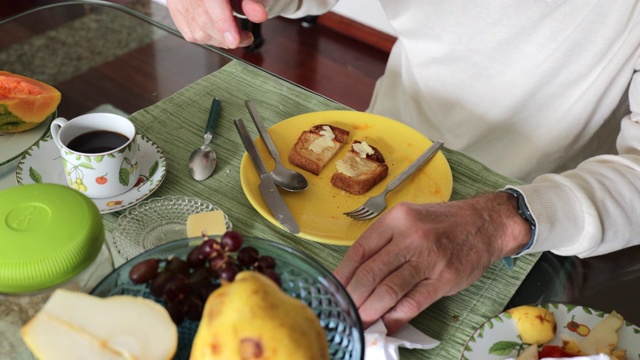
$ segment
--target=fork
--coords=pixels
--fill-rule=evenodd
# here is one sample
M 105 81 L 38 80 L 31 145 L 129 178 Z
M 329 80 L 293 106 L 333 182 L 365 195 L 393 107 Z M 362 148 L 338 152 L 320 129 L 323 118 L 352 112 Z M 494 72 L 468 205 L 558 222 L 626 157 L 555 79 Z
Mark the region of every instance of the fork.
M 443 142 L 439 140 L 435 142 L 422 154 L 401 173 L 389 183 L 381 193 L 368 199 L 362 206 L 343 214 L 356 220 L 369 220 L 379 215 L 386 208 L 386 202 L 385 200 L 387 193 L 393 190 L 409 177 L 424 164 L 433 157 L 442 146 Z

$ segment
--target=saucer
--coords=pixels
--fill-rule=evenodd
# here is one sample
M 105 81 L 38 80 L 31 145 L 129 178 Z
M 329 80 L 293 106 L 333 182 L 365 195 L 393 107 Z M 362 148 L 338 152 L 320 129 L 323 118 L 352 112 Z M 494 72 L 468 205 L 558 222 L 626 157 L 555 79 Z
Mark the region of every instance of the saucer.
M 54 111 L 47 119 L 35 127 L 26 131 L 17 133 L 6 133 L 0 132 L 0 149 L 3 149 L 0 153 L 0 165 L 4 165 L 18 158 L 29 148 L 44 137 L 49 131 L 49 126 L 52 120 L 57 117 L 57 112 Z
M 164 179 L 167 171 L 166 164 L 166 158 L 163 151 L 152 141 L 143 135 L 138 134 L 137 139 L 139 146 L 138 161 L 140 165 L 140 176 L 135 186 L 130 190 L 122 194 L 108 198 L 91 198 L 102 214 L 125 209 L 143 200 L 155 191 L 160 185 Z M 23 154 L 18 163 L 16 170 L 16 180 L 18 185 L 23 185 L 37 183 L 53 183 L 67 185 L 60 157 L 60 152 L 49 134 L 32 146 Z

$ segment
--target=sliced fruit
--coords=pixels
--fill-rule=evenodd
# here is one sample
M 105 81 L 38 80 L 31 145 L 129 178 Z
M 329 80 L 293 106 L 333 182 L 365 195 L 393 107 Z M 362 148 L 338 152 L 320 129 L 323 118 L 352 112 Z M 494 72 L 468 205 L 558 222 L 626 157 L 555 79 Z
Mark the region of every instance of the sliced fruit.
M 582 341 L 581 346 L 587 354 L 596 354 L 602 352 L 606 354 L 611 354 L 613 350 L 617 345 L 618 341 L 618 337 L 617 330 L 623 325 L 623 316 L 614 311 L 597 324 L 593 328 L 587 337 Z
M 177 348 L 178 333 L 175 325 L 164 308 L 151 300 L 130 296 L 117 296 L 109 298 L 100 298 L 88 294 L 60 289 L 55 291 L 42 309 L 23 327 L 21 332 L 25 343 L 38 359 L 79 359 L 83 358 L 100 359 L 171 359 Z
M 7 132 L 12 133 L 25 131 L 35 127 L 45 120 L 55 111 L 61 100 L 61 93 L 53 87 L 37 80 L 5 71 L 0 71 L 0 132 Z

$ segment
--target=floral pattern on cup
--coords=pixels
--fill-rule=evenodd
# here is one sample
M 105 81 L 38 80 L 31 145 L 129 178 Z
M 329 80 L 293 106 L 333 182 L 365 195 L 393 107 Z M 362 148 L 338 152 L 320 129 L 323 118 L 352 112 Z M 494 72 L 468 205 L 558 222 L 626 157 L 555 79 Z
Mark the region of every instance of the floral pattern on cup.
M 62 156 L 61 163 L 65 171 L 67 185 L 93 198 L 103 198 L 110 197 L 125 193 L 133 187 L 139 176 L 139 167 L 137 157 L 139 146 L 136 141 L 136 130 L 134 125 L 128 118 L 118 115 L 106 113 L 92 113 L 80 116 L 70 120 L 63 118 L 56 118 L 51 124 L 51 135 Z
M 123 194 L 107 198 L 91 198 L 97 206 L 102 214 L 125 209 L 136 204 L 146 198 L 158 188 L 165 178 L 167 171 L 166 158 L 163 151 L 153 142 L 144 135 L 138 134 L 136 138 L 139 146 L 138 162 L 140 173 L 132 189 Z M 66 177 L 62 168 L 59 164 L 61 156 L 51 137 L 47 136 L 27 150 L 20 159 L 16 169 L 16 182 L 20 185 L 35 183 L 51 183 L 66 184 Z
M 82 156 L 70 151 L 63 151 L 68 158 L 62 158 L 63 164 L 67 178 L 68 185 L 82 192 L 87 192 L 87 187 L 85 184 L 85 170 L 96 170 L 95 164 L 101 164 L 105 158 L 115 158 L 115 154 L 102 155 L 93 157 L 91 156 Z M 130 181 L 130 177 L 138 168 L 138 162 L 128 157 L 124 157 L 120 165 L 117 179 L 121 185 L 128 187 Z M 110 181 L 109 172 L 104 173 L 104 174 L 97 176 L 93 180 L 98 185 L 105 185 Z M 122 153 L 128 149 L 134 143 L 132 142 L 126 147 L 117 152 Z M 75 158 L 76 162 L 69 161 L 69 158 Z

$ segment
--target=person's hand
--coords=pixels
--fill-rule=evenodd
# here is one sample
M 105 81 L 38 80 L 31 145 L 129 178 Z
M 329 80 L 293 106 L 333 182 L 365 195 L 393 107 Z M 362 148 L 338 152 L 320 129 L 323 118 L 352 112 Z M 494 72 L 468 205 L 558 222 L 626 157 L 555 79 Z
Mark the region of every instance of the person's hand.
M 234 9 L 237 13 L 243 14 L 252 22 L 259 23 L 267 20 L 268 15 L 264 5 L 265 0 L 167 0 L 167 5 L 174 22 L 186 40 L 192 42 L 211 45 L 226 48 L 234 48 L 248 46 L 253 42 L 253 35 L 248 30 L 239 30 L 233 13 Z
M 530 241 L 531 231 L 529 225 L 518 214 L 515 199 L 512 195 L 505 193 L 497 193 L 466 200 L 434 204 L 399 204 L 380 216 L 349 249 L 341 263 L 333 273 L 343 283 L 358 309 L 365 328 L 382 318 L 390 334 L 394 333 L 423 310 L 442 297 L 452 295 L 467 287 L 477 280 L 492 263 L 523 248 Z

